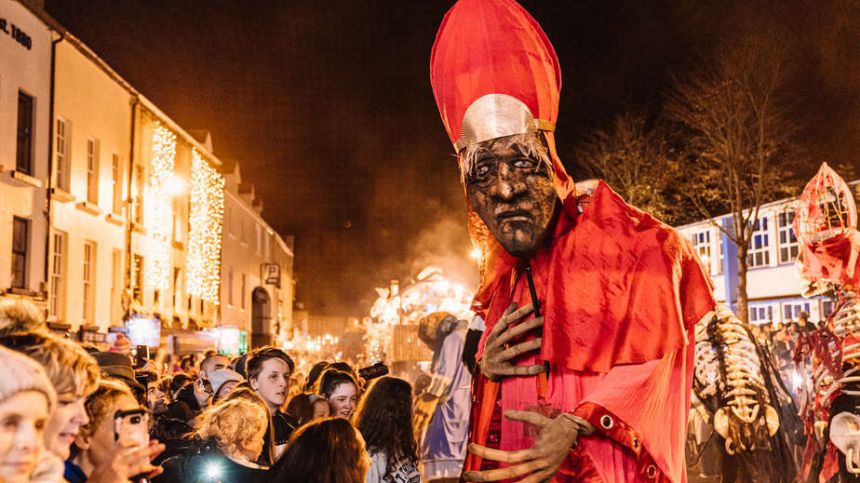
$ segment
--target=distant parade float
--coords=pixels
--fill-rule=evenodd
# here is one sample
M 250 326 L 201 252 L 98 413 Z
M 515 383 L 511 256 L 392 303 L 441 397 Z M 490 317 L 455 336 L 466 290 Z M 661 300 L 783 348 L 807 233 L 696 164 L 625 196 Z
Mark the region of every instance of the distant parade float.
M 463 320 L 470 320 L 472 316 L 470 308 L 473 296 L 473 292 L 460 283 L 450 280 L 439 267 L 428 266 L 415 277 L 415 281 L 402 288 L 396 279 L 386 288 L 376 288 L 378 297 L 370 309 L 369 318 L 365 318 L 364 327 L 366 332 L 367 356 L 369 362 L 430 360 L 432 354 L 418 340 L 418 323 L 420 319 L 433 312 L 448 312 Z

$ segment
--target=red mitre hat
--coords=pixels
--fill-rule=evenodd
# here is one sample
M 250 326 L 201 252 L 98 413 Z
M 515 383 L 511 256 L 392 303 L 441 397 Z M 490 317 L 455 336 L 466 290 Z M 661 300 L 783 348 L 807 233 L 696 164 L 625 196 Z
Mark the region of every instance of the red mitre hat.
M 541 131 L 553 132 L 557 118 L 561 83 L 561 76 L 558 59 L 549 40 L 539 25 L 522 7 L 512 0 L 459 0 L 447 13 L 437 34 L 431 57 L 430 73 L 432 87 L 446 130 L 457 151 L 471 144 L 510 135 Z

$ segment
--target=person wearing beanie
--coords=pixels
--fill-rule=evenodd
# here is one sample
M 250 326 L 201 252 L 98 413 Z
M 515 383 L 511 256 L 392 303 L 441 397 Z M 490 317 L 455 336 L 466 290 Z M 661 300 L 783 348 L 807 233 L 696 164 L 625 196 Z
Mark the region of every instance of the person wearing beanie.
M 109 352 L 122 354 L 130 357 L 131 351 L 131 341 L 126 335 L 122 333 L 118 333 L 115 341 L 113 345 L 109 350 Z
M 209 380 L 211 384 L 213 392 L 213 403 L 219 401 L 228 395 L 236 385 L 245 379 L 237 372 L 231 369 L 223 368 L 225 369 L 217 369 L 209 374 Z
M 0 421 L 3 421 L 4 430 L 0 434 L 0 481 L 7 483 L 32 482 L 32 475 L 39 462 L 40 453 L 44 450 L 43 432 L 49 416 L 56 403 L 55 391 L 44 370 L 38 363 L 16 352 L 0 347 L 0 372 L 4 377 L 4 381 L 0 388 Z

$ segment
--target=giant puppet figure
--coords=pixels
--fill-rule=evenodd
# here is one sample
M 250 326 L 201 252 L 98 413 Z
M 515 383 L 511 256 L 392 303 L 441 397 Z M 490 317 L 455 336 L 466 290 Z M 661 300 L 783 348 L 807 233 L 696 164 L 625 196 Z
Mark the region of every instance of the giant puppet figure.
M 689 243 L 670 227 L 631 206 L 600 181 L 588 195 L 579 196 L 556 151 L 554 133 L 561 83 L 559 64 L 551 43 L 534 19 L 513 0 L 460 0 L 447 12 L 436 38 L 431 61 L 431 82 L 444 125 L 456 150 L 468 205 L 471 235 L 483 250 L 482 282 L 473 307 L 487 322 L 478 350 L 479 369 L 474 377 L 469 454 L 463 476 L 468 480 L 575 481 L 580 482 L 685 481 L 684 440 L 692 381 L 694 326 L 714 309 L 712 287 Z
M 801 242 L 800 274 L 811 286 L 808 295 L 830 294 L 834 302 L 834 309 L 822 326 L 803 340 L 795 356 L 797 362 L 809 360 L 812 366 L 805 372 L 809 376 L 800 398 L 801 414 L 807 436 L 802 474 L 807 481 L 860 481 L 860 299 L 858 293 L 860 286 L 860 233 L 857 229 L 857 211 L 851 190 L 841 177 L 824 163 L 817 174 L 806 186 L 800 198 L 793 229 Z

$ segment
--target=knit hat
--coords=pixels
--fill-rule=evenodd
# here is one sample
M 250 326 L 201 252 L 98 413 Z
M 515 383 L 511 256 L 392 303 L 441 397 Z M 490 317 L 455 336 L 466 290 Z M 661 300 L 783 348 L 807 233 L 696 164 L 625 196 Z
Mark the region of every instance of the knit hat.
M 108 351 L 118 353 L 125 354 L 130 354 L 131 350 L 131 341 L 125 334 L 121 333 L 117 333 L 115 341 L 113 345 Z
M 0 346 L 0 374 L 3 374 L 3 384 L 0 384 L 0 404 L 18 393 L 28 391 L 36 391 L 45 395 L 48 400 L 49 413 L 53 408 L 56 402 L 56 394 L 53 386 L 47 376 L 43 367 L 35 361 L 26 356 Z
M 209 376 L 209 380 L 213 390 L 213 394 L 217 395 L 221 387 L 228 381 L 242 382 L 244 379 L 239 373 L 233 370 L 224 368 L 212 372 Z

